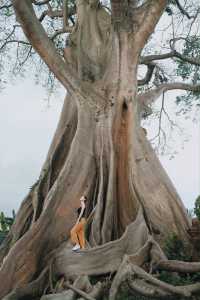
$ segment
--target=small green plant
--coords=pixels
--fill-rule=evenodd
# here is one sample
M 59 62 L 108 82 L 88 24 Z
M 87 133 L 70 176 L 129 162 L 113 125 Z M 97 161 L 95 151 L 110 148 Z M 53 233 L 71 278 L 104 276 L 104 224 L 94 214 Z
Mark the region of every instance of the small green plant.
M 178 237 L 175 233 L 171 233 L 168 238 L 165 242 L 164 248 L 164 252 L 165 252 L 169 260 L 177 260 L 188 261 L 192 258 L 191 257 L 187 252 L 186 246 L 185 246 L 184 242 L 180 239 Z
M 196 215 L 199 221 L 200 221 L 200 196 L 198 196 L 195 202 L 195 205 L 194 212 Z
M 172 260 L 177 260 L 186 261 L 190 262 L 192 258 L 187 249 L 183 241 L 179 239 L 179 238 L 175 233 L 171 233 L 165 243 L 164 247 L 164 251 L 169 259 Z M 200 272 L 196 272 L 195 274 L 173 274 L 169 272 L 165 271 L 161 271 L 160 274 L 159 279 L 168 283 L 175 285 L 181 285 L 192 284 L 199 281 L 200 279 Z

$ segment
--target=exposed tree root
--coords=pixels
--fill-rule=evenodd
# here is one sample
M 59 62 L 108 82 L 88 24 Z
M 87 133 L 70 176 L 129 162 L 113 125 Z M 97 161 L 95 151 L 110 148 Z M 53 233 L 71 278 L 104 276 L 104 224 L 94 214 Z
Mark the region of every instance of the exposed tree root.
M 66 286 L 70 289 L 71 289 L 78 294 L 84 298 L 84 299 L 89 300 L 95 300 L 95 299 L 86 293 L 77 288 L 72 285 L 68 283 L 65 283 Z
M 167 271 L 183 273 L 191 273 L 200 272 L 200 263 L 198 262 L 187 262 L 172 260 L 168 260 L 164 261 L 159 261 L 155 267 L 155 269 L 159 270 L 163 270 Z
M 92 286 L 87 275 L 94 275 L 111 274 L 116 273 L 109 292 L 109 300 L 115 300 L 120 286 L 125 280 L 132 291 L 145 296 L 159 298 L 159 297 L 166 298 L 170 296 L 175 296 L 190 297 L 200 291 L 200 283 L 186 286 L 174 286 L 159 280 L 149 273 L 156 270 L 164 270 L 183 273 L 192 273 L 200 271 L 200 263 L 190 263 L 178 261 L 168 261 L 159 245 L 150 234 L 143 213 L 142 207 L 140 207 L 136 220 L 129 225 L 121 238 L 96 247 L 83 250 L 75 253 L 69 247 L 65 241 L 53 254 L 52 269 L 56 276 L 64 276 L 64 283 L 51 290 L 57 294 L 45 295 L 40 299 L 45 300 L 72 300 L 78 295 L 85 299 L 92 300 L 100 298 L 104 290 L 103 284 L 99 283 L 94 286 Z M 26 297 L 37 297 L 42 295 L 48 278 L 48 269 L 45 269 L 38 278 L 25 286 L 15 289 L 2 300 L 20 300 Z M 74 285 L 68 283 L 68 280 L 74 280 Z
M 128 276 L 127 280 L 128 286 L 134 295 L 135 295 L 135 293 L 143 296 L 156 298 L 160 299 L 168 299 L 170 295 L 170 294 L 165 291 L 164 290 L 150 284 L 141 279 L 134 279 L 134 281 L 130 278 Z
M 127 281 L 130 288 L 135 292 L 144 296 L 153 297 L 157 297 L 157 298 L 161 297 L 166 299 L 170 296 L 179 296 L 191 298 L 190 297 L 200 291 L 200 283 L 190 285 L 182 286 L 174 286 L 159 280 L 152 275 L 148 273 L 137 264 L 137 260 L 134 261 L 129 255 L 125 255 L 123 260 L 116 274 L 111 287 L 109 295 L 109 300 L 115 300 L 118 290 L 121 284 L 125 281 Z M 170 261 L 170 266 L 172 271 L 178 271 L 184 262 L 179 262 L 177 269 L 175 260 L 175 266 L 172 268 L 173 261 Z M 189 263 L 186 264 L 185 272 L 192 269 L 189 267 Z M 142 248 L 137 255 L 132 256 L 132 257 L 141 257 Z M 149 247 L 148 242 L 143 248 L 143 250 L 147 250 Z M 167 261 L 163 261 L 163 267 L 167 266 Z M 183 272 L 183 268 L 181 268 L 181 272 Z M 140 264 L 141 266 L 142 261 L 141 259 Z M 145 257 L 142 255 L 143 259 Z
M 131 265 L 131 269 L 133 276 L 135 276 L 143 279 L 148 282 L 154 286 L 154 285 L 160 288 L 169 293 L 185 297 L 190 297 L 191 295 L 191 293 L 190 292 L 179 287 L 176 287 L 164 282 L 159 280 L 143 270 L 143 269 L 135 265 Z
M 130 256 L 125 255 L 120 266 L 119 267 L 113 281 L 110 289 L 109 298 L 110 300 L 114 300 L 117 294 L 119 288 L 122 282 L 126 280 L 131 272 L 131 265 L 134 264 L 139 266 L 143 266 L 144 264 L 150 260 L 149 253 L 150 255 L 150 249 L 152 245 L 152 239 L 149 239 L 146 243 L 142 248 L 138 250 L 138 252 L 133 255 L 128 255 Z
M 65 300 L 73 300 L 78 297 L 76 296 L 81 296 L 80 300 L 88 299 L 89 300 L 101 299 L 102 294 L 105 289 L 105 287 L 101 282 L 97 282 L 93 287 L 88 278 L 87 276 L 80 276 L 74 281 L 73 285 L 66 281 L 64 281 L 64 277 L 61 279 L 62 285 L 65 290 L 65 291 L 48 295 L 44 295 L 41 299 L 42 300 L 58 299 L 60 300 L 64 299 Z
M 96 299 L 102 299 L 105 291 L 106 289 L 106 285 L 100 282 L 97 282 L 93 287 L 92 291 L 88 294 L 92 297 Z M 81 297 L 79 300 L 83 300 Z
M 183 273 L 191 273 L 198 272 L 200 267 L 200 263 L 190 263 L 178 261 L 170 261 L 166 258 L 159 245 L 150 234 L 144 218 L 142 209 L 140 207 L 136 220 L 128 226 L 125 232 L 121 238 L 103 245 L 76 252 L 71 251 L 65 242 L 60 247 L 54 254 L 55 256 L 52 263 L 52 271 L 58 276 L 63 276 L 60 282 L 52 290 L 55 294 L 44 295 L 40 300 L 74 300 L 77 296 L 81 296 L 80 300 L 89 300 L 100 299 L 105 290 L 104 284 L 100 282 L 93 286 L 91 284 L 88 275 L 99 275 L 116 273 L 112 282 L 109 292 L 109 300 L 115 300 L 119 289 L 123 282 L 127 282 L 130 291 L 144 296 L 158 298 L 167 299 L 170 297 L 181 297 L 190 298 L 200 291 L 200 283 L 183 286 L 174 286 L 158 279 L 151 274 L 152 271 L 159 270 L 164 270 Z M 29 297 L 38 297 L 42 295 L 44 291 L 44 286 L 48 284 L 49 276 L 49 270 L 47 267 L 37 279 L 26 285 L 19 288 L 15 288 L 12 292 L 3 298 L 3 300 L 20 300 Z M 74 280 L 73 285 L 67 280 Z
M 123 281 L 127 281 L 130 288 L 141 295 L 150 296 L 161 297 L 176 296 L 189 297 L 199 289 L 200 284 L 181 287 L 172 285 L 159 280 L 150 274 L 152 271 L 160 269 L 176 272 L 194 272 L 199 270 L 199 263 L 188 263 L 176 261 L 168 261 L 159 245 L 150 234 L 144 218 L 142 208 L 140 208 L 136 220 L 128 226 L 126 231 L 120 239 L 89 249 L 80 251 L 75 253 L 63 247 L 56 256 L 53 265 L 53 269 L 57 275 L 64 275 L 66 279 L 73 278 L 73 276 L 90 275 L 96 275 L 114 273 L 117 271 L 111 286 L 109 296 L 109 300 L 115 300 L 119 288 Z

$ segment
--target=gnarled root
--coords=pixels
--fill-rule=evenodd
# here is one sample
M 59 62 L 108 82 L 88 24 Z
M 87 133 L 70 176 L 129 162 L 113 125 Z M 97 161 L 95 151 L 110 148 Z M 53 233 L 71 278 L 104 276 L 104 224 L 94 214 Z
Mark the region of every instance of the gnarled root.
M 73 252 L 70 245 L 65 242 L 55 251 L 51 257 L 51 271 L 62 280 L 54 287 L 52 287 L 53 294 L 42 296 L 41 300 L 73 300 L 77 297 L 82 300 L 86 299 L 89 300 L 100 299 L 105 292 L 105 285 L 99 281 L 96 285 L 92 286 L 88 276 L 108 274 L 115 274 L 109 293 L 109 300 L 115 300 L 121 284 L 126 281 L 130 290 L 134 293 L 150 297 L 166 299 L 170 297 L 184 297 L 188 298 L 196 294 L 200 291 L 200 283 L 183 286 L 174 286 L 160 280 L 153 275 L 153 272 L 161 270 L 184 273 L 192 273 L 200 270 L 200 263 L 190 263 L 178 261 L 172 261 L 168 260 L 159 245 L 150 234 L 143 215 L 143 209 L 140 207 L 136 220 L 128 226 L 125 232 L 121 238 L 93 248 Z M 49 283 L 49 270 L 47 267 L 38 278 L 25 286 L 17 288 L 2 300 L 19 300 L 28 297 L 37 297 L 42 295 L 44 291 L 44 287 Z
M 131 256 L 125 255 L 123 260 L 116 274 L 111 287 L 109 296 L 109 300 L 115 300 L 118 290 L 121 284 L 125 281 L 127 281 L 128 285 L 133 292 L 144 296 L 161 298 L 169 298 L 169 296 L 175 296 L 190 297 L 195 294 L 200 290 L 200 283 L 193 284 L 184 286 L 174 286 L 170 284 L 164 282 L 156 278 L 152 275 L 148 273 L 140 267 L 149 259 L 147 253 L 150 248 L 155 241 L 149 240 L 142 249 L 135 254 Z M 200 263 L 192 263 L 178 262 L 176 260 L 173 266 L 173 261 L 169 261 L 169 265 L 167 260 L 162 260 L 158 264 L 161 268 L 173 271 L 188 272 L 186 271 L 195 272 L 198 268 Z
M 174 260 L 166 260 L 164 261 L 159 261 L 155 267 L 156 270 L 162 270 L 174 272 L 185 273 L 191 273 L 200 272 L 200 263 L 198 262 L 186 262 Z
M 53 299 L 62 300 L 74 300 L 77 296 L 81 296 L 82 297 L 78 299 L 80 300 L 84 300 L 85 299 L 89 300 L 100 299 L 101 295 L 104 290 L 104 285 L 98 281 L 93 287 L 88 278 L 87 276 L 80 276 L 74 281 L 73 285 L 68 282 L 64 281 L 64 278 L 62 278 L 63 288 L 68 290 L 63 291 L 62 293 L 58 293 L 49 295 L 46 295 L 41 298 L 41 300 L 49 300 Z

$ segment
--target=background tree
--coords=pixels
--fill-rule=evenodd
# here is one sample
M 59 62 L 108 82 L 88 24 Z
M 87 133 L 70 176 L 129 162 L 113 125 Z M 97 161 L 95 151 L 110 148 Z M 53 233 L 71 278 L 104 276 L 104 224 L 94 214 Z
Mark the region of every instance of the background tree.
M 189 91 L 187 95 L 177 100 L 188 108 L 188 101 L 193 95 L 193 103 L 199 105 L 198 50 L 198 38 L 195 31 L 198 27 L 199 5 L 191 1 L 184 5 L 178 1 L 152 0 L 142 1 L 132 0 L 127 1 L 113 0 L 107 3 L 107 8 L 97 0 L 87 0 L 67 1 L 52 0 L 36 1 L 15 0 L 11 2 L 3 0 L 0 9 L 2 20 L 2 34 L 0 50 L 5 63 L 15 47 L 17 57 L 13 72 L 23 72 L 25 65 L 34 61 L 37 67 L 42 65 L 40 59 L 35 57 L 37 52 L 50 71 L 47 81 L 53 83 L 52 78 L 56 77 L 66 90 L 67 94 L 58 126 L 39 179 L 32 188 L 22 204 L 10 233 L 0 249 L 0 258 L 2 265 L 0 271 L 0 297 L 7 299 L 22 299 L 29 296 L 37 298 L 53 287 L 48 287 L 48 280 L 49 269 L 54 275 L 56 280 L 63 276 L 62 285 L 84 297 L 90 297 L 81 290 L 89 292 L 91 297 L 97 298 L 105 287 L 102 283 L 92 286 L 90 280 L 95 275 L 115 274 L 110 288 L 109 299 L 115 299 L 119 286 L 127 278 L 130 289 L 144 295 L 168 297 L 172 295 L 190 297 L 199 292 L 199 283 L 182 287 L 174 287 L 157 279 L 151 274 L 160 269 L 181 272 L 194 272 L 200 269 L 200 264 L 168 260 L 161 249 L 169 232 L 173 233 L 189 247 L 190 245 L 188 232 L 190 221 L 179 196 L 162 167 L 141 126 L 141 119 L 151 112 L 151 107 L 158 98 L 169 90 L 177 89 Z M 87 239 L 91 248 L 79 253 L 72 253 L 68 235 L 76 217 L 76 208 L 79 204 L 79 199 L 82 194 L 87 194 L 89 201 L 87 209 L 88 220 L 87 229 Z M 171 29 L 171 35 L 163 44 L 156 42 L 153 48 L 154 29 L 161 18 L 159 26 L 165 26 L 165 20 Z M 161 114 L 165 111 L 165 99 L 163 95 Z M 180 21 L 184 17 L 185 25 L 180 26 Z M 161 63 L 166 59 L 168 63 L 166 67 Z M 68 281 L 73 279 L 75 285 L 70 285 Z M 68 300 L 72 296 L 67 292 Z M 162 131 L 160 122 L 159 135 Z M 135 274 L 131 280 L 130 274 Z
M 1 231 L 3 232 L 7 232 L 8 230 L 8 226 L 7 225 L 5 216 L 3 212 L 1 212 L 0 215 L 0 223 Z

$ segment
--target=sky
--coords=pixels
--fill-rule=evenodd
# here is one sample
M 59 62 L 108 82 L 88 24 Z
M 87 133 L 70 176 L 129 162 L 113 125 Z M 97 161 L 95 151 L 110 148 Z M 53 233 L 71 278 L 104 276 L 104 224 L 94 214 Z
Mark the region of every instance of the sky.
M 49 104 L 46 100 L 46 90 L 39 85 L 35 85 L 32 79 L 27 79 L 12 85 L 8 85 L 0 94 L 0 211 L 4 211 L 6 215 L 11 215 L 12 209 L 18 210 L 20 204 L 28 192 L 30 187 L 32 186 L 39 176 L 42 165 L 44 161 L 59 118 L 65 92 L 61 90 L 59 95 L 53 96 Z M 175 185 L 184 203 L 187 208 L 192 208 L 195 200 L 200 193 L 200 131 L 199 124 L 195 124 L 188 120 L 185 123 L 185 129 L 191 136 L 189 142 L 185 143 L 184 150 L 179 146 L 178 153 L 172 161 L 168 155 L 160 158 L 171 179 Z

